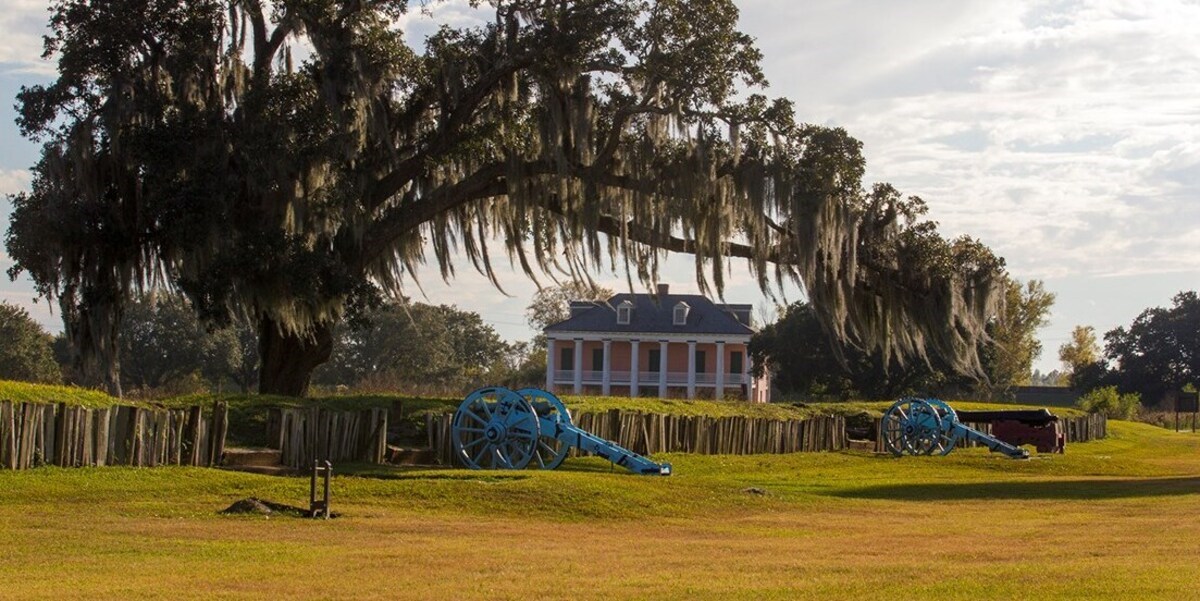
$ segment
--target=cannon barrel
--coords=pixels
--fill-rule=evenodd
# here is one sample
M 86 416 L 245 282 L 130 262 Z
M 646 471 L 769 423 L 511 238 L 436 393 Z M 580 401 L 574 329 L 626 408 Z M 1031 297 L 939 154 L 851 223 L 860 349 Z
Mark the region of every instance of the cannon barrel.
M 1058 420 L 1058 416 L 1052 414 L 1048 409 L 1020 410 L 970 411 L 958 411 L 957 416 L 960 421 L 971 423 L 992 423 L 1002 421 L 1014 421 L 1035 426 L 1042 426 Z

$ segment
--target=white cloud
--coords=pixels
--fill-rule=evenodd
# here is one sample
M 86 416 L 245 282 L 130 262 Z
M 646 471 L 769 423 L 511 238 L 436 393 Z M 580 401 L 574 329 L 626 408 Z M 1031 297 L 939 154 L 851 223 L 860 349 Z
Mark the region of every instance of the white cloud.
M 53 72 L 54 64 L 41 59 L 43 44 L 42 38 L 47 31 L 46 27 L 49 19 L 48 3 L 43 0 L 6 0 L 4 8 L 0 13 L 0 66 L 0 72 L 31 73 L 49 74 Z
M 1200 94 L 1200 47 L 1194 41 L 1200 26 L 1200 5 L 1184 2 L 1101 2 L 947 3 L 929 0 L 880 8 L 868 2 L 851 11 L 827 5 L 750 3 L 743 10 L 743 24 L 769 46 L 765 65 L 777 93 L 798 99 L 802 120 L 841 125 L 865 143 L 870 179 L 890 181 L 930 202 L 931 213 L 949 233 L 970 233 L 994 248 L 1027 277 L 1072 273 L 1101 275 L 1200 269 L 1200 253 L 1183 253 L 1200 221 L 1200 208 L 1190 208 L 1200 196 L 1200 114 L 1194 102 Z
M 28 170 L 20 169 L 8 170 L 0 169 L 0 196 L 12 194 L 28 190 L 31 176 Z

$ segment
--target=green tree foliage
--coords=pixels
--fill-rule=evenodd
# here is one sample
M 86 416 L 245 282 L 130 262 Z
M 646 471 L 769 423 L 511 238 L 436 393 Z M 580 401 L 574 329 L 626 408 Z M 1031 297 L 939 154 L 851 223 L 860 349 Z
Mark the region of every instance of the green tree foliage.
M 1097 341 L 1095 329 L 1090 326 L 1076 326 L 1073 330 L 1069 341 L 1060 346 L 1059 357 L 1066 369 L 1069 383 L 1076 390 L 1091 390 L 1106 368 L 1104 364 L 1103 351 Z
M 456 391 L 482 384 L 489 375 L 504 376 L 512 364 L 511 349 L 477 313 L 460 310 L 452 306 L 397 302 L 385 304 L 339 326 L 336 331 L 334 351 L 330 362 L 320 367 L 314 376 L 315 382 L 324 386 L 355 385 L 451 390 Z
M 1165 392 L 1181 390 L 1185 385 L 1200 382 L 1200 298 L 1194 290 L 1177 293 L 1170 308 L 1158 307 L 1144 310 L 1128 328 L 1119 327 L 1105 334 L 1105 354 L 1112 369 L 1102 381 L 1116 384 L 1121 390 L 1136 391 L 1152 402 L 1157 401 Z
M 259 359 L 257 327 L 237 320 L 230 325 L 209 333 L 212 340 L 204 367 L 205 378 L 219 386 L 227 381 L 243 393 L 249 393 L 257 384 L 259 373 Z
M 938 354 L 960 371 L 980 372 L 976 346 L 1001 299 L 1001 263 L 969 238 L 947 243 L 923 217 L 923 204 L 886 185 L 864 186 L 861 144 L 842 130 L 796 123 L 789 100 L 766 98 L 758 48 L 736 26 L 739 13 L 731 0 L 691 0 L 542 2 L 500 0 L 472 5 L 493 13 L 478 27 L 442 27 L 418 48 L 407 46 L 398 28 L 409 7 L 405 1 L 265 0 L 55 0 L 45 54 L 58 62 L 57 80 L 23 89 L 19 97 L 21 132 L 44 143 L 30 194 L 17 195 L 7 245 L 19 271 L 28 271 L 44 295 L 58 297 L 79 370 L 116 388 L 117 328 L 126 298 L 160 278 L 185 292 L 204 318 L 221 323 L 240 317 L 258 325 L 262 392 L 302 394 L 314 369 L 332 353 L 334 326 L 357 306 L 370 306 L 382 292 L 399 297 L 429 262 L 449 279 L 458 253 L 493 280 L 494 243 L 531 277 L 562 272 L 579 281 L 596 268 L 623 267 L 630 282 L 654 283 L 664 251 L 692 253 L 700 288 L 722 291 L 730 257 L 741 258 L 765 291 L 775 282 L 800 282 L 830 334 L 903 359 Z
M 253 329 L 231 325 L 220 329 L 210 329 L 199 320 L 189 301 L 181 295 L 158 292 L 134 297 L 127 305 L 119 333 L 122 361 L 121 380 L 124 390 L 138 390 L 145 394 L 189 392 L 198 389 L 218 389 L 226 379 L 243 392 L 249 390 L 256 372 L 256 347 Z
M 985 383 L 962 377 L 936 356 L 927 361 L 900 362 L 881 353 L 842 344 L 828 334 L 812 305 L 802 302 L 788 306 L 778 322 L 764 327 L 751 341 L 751 353 L 757 366 L 770 365 L 776 385 L 784 392 L 801 395 L 836 395 L 846 397 L 889 398 L 911 393 L 1002 393 L 1013 386 L 1029 384 L 1033 375 L 1032 364 L 1042 349 L 1035 332 L 1045 324 L 1054 297 L 1036 280 L 1024 285 L 1010 280 L 1006 287 L 1007 299 L 1003 311 L 994 316 L 988 328 L 991 340 L 982 347 L 983 366 L 989 378 Z
M 1092 390 L 1082 396 L 1076 403 L 1078 408 L 1091 413 L 1100 413 L 1111 419 L 1131 420 L 1136 417 L 1141 403 L 1141 396 L 1137 393 L 1120 394 L 1116 386 L 1104 386 Z
M 946 375 L 923 362 L 911 362 L 903 366 L 894 360 L 885 370 L 882 353 L 865 351 L 852 347 L 843 347 L 826 332 L 811 305 L 802 301 L 788 305 L 776 322 L 765 326 L 752 337 L 749 350 L 758 374 L 768 365 L 774 384 L 782 394 L 805 397 L 831 395 L 846 398 L 890 398 L 938 389 L 947 383 Z
M 544 287 L 535 293 L 526 309 L 526 319 L 532 329 L 540 332 L 550 325 L 567 319 L 570 315 L 570 301 L 605 301 L 613 296 L 614 292 L 610 289 L 592 284 L 579 282 L 569 282 L 558 286 Z
M 1095 329 L 1091 326 L 1075 326 L 1072 332 L 1070 341 L 1060 346 L 1059 357 L 1069 371 L 1074 371 L 1081 367 L 1098 362 L 1101 358 L 1102 350 L 1097 341 Z
M 184 380 L 197 381 L 209 347 L 205 330 L 186 300 L 175 295 L 148 295 L 131 301 L 124 312 L 119 338 L 122 361 L 121 381 L 124 390 L 138 389 L 145 391 L 163 388 L 166 384 L 182 384 Z
M 54 358 L 51 345 L 53 339 L 28 313 L 25 309 L 4 301 L 0 301 L 0 371 L 0 380 L 13 380 L 46 383 L 60 383 L 62 378 L 59 367 Z
M 982 354 L 989 381 L 989 388 L 995 392 L 1005 391 L 1015 386 L 1028 385 L 1031 379 L 1033 362 L 1041 355 L 1042 347 L 1036 332 L 1048 323 L 1048 316 L 1056 295 L 1045 290 L 1043 283 L 1037 280 L 1031 280 L 1024 285 L 1014 280 L 1008 280 L 1005 290 L 1006 299 L 1003 311 L 993 320 L 988 329 L 992 341 L 984 347 Z

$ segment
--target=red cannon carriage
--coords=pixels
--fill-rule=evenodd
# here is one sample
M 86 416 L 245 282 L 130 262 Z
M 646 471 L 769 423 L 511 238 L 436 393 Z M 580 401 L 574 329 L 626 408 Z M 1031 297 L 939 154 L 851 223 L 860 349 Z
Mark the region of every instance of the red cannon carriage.
M 1065 449 L 1065 434 L 1057 416 L 1044 409 L 1032 410 L 957 411 L 958 419 L 963 422 L 977 424 L 990 423 L 992 436 L 1013 446 L 1034 445 L 1039 453 L 1063 453 Z

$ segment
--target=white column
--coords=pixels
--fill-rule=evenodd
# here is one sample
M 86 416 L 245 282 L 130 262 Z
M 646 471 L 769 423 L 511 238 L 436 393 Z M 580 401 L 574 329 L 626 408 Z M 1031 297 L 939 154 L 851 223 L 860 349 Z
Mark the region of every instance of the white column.
M 546 380 L 545 389 L 549 392 L 554 392 L 554 374 L 556 366 L 555 363 L 555 342 L 553 338 L 549 338 L 547 342 L 546 371 Z
M 687 396 L 688 400 L 696 398 L 696 363 L 695 359 L 696 341 L 687 341 L 688 349 Z
M 573 390 L 574 394 L 582 394 L 583 353 L 583 343 L 582 339 L 576 338 L 574 341 L 574 361 L 573 384 Z
M 631 347 L 630 372 L 630 397 L 637 397 L 639 393 L 639 340 L 631 340 Z
M 747 349 L 745 353 L 744 365 L 745 371 L 743 375 L 746 385 L 747 397 L 750 402 L 755 403 L 759 402 L 754 380 L 751 379 L 751 375 L 753 371 L 752 361 Z
M 659 385 L 659 389 L 658 393 L 660 398 L 666 398 L 667 394 L 667 377 L 668 353 L 669 343 L 663 339 L 660 343 Z
M 611 344 L 611 339 L 604 339 L 603 344 L 602 373 L 602 395 L 609 396 L 611 392 L 611 362 L 610 358 Z
M 715 380 L 715 389 L 714 398 L 718 400 L 722 400 L 725 380 L 725 343 L 719 340 L 716 344 L 716 360 L 715 367 L 716 371 Z

